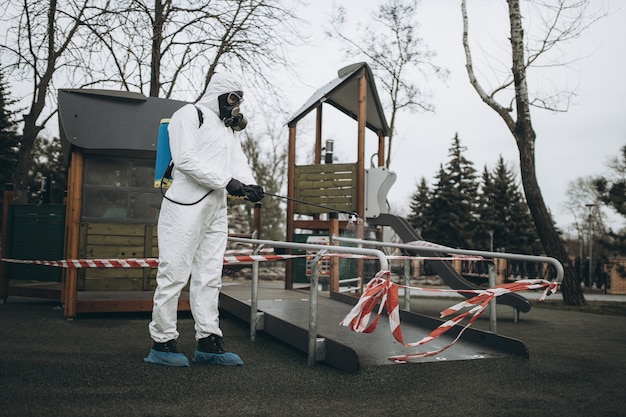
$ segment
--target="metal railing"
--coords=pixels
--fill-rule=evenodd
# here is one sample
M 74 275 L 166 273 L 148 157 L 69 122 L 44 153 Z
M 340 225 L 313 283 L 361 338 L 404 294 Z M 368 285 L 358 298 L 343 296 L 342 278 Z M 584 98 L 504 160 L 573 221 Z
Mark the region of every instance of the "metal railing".
M 386 271 L 390 268 L 385 253 L 378 249 L 312 244 L 254 239 L 234 237 L 229 237 L 228 241 L 257 245 L 254 251 L 255 255 L 265 246 L 306 250 L 318 252 L 312 263 L 312 267 L 310 286 L 308 335 L 308 366 L 313 367 L 316 361 L 324 360 L 324 338 L 317 338 L 318 283 L 317 260 L 329 252 L 365 255 L 377 257 L 380 263 L 380 270 Z M 252 266 L 250 334 L 251 340 L 255 341 L 257 330 L 263 330 L 263 313 L 258 313 L 259 261 L 253 261 Z
M 330 242 L 340 242 L 351 243 L 360 245 L 383 246 L 401 249 L 414 250 L 435 253 L 462 254 L 461 255 L 479 256 L 489 258 L 501 258 L 505 259 L 538 262 L 544 262 L 553 265 L 556 271 L 556 281 L 561 282 L 564 275 L 564 270 L 562 265 L 557 259 L 550 257 L 487 251 L 460 249 L 455 249 L 440 245 L 426 246 L 375 241 L 345 237 L 341 237 L 333 235 Z M 496 334 L 496 301 L 494 298 L 490 303 L 489 313 L 490 327 L 490 331 Z M 495 271 L 492 264 L 489 265 L 489 286 L 493 288 L 496 284 Z M 409 289 L 405 287 L 405 310 L 407 305 L 407 301 L 409 297 Z

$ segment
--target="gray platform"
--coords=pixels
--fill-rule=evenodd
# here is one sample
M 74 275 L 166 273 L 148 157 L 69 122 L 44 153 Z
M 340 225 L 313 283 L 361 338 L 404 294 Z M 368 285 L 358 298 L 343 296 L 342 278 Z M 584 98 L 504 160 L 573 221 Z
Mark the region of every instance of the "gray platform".
M 356 372 L 362 367 L 386 365 L 394 364 L 387 357 L 394 355 L 433 350 L 448 344 L 457 336 L 462 327 L 457 326 L 433 342 L 417 348 L 406 348 L 395 340 L 390 332 L 387 316 L 382 316 L 374 333 L 365 334 L 356 333 L 339 324 L 357 301 L 357 297 L 341 294 L 333 294 L 332 299 L 328 293 L 321 292 L 318 301 L 318 337 L 325 338 L 325 362 L 333 367 L 349 372 Z M 283 283 L 261 283 L 259 290 L 258 311 L 264 313 L 264 324 L 263 331 L 306 353 L 308 348 L 308 332 L 309 296 L 308 289 L 285 290 L 279 287 Z M 473 360 L 519 356 L 528 358 L 528 351 L 523 343 L 517 340 L 497 335 L 492 333 L 469 328 L 455 345 L 438 356 L 414 360 L 417 362 L 426 362 L 456 360 Z M 250 281 L 243 281 L 239 283 L 225 284 L 221 291 L 220 308 L 250 323 Z M 443 322 L 439 319 L 415 313 L 401 312 L 401 323 L 405 342 L 414 342 L 420 340 Z

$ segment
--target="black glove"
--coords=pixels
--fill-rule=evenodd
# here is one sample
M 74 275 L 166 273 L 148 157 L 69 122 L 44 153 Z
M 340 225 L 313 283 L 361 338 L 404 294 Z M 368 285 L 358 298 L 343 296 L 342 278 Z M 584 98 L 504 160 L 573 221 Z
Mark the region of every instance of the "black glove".
M 242 183 L 236 179 L 232 178 L 228 184 L 227 184 L 226 188 L 229 194 L 233 196 L 237 196 L 242 197 L 246 196 Z
M 246 199 L 252 202 L 257 202 L 262 200 L 264 196 L 264 191 L 262 187 L 258 185 L 243 185 L 243 190 L 245 194 Z

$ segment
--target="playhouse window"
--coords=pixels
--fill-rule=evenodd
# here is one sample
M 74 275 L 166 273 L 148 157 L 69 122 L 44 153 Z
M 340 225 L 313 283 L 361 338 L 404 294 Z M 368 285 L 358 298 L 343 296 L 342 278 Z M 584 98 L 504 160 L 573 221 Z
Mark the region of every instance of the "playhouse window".
M 99 221 L 149 223 L 156 222 L 162 198 L 158 189 L 154 189 L 154 160 L 141 159 L 121 158 L 87 155 L 85 159 L 83 191 L 82 216 L 83 220 L 91 221 L 95 220 Z

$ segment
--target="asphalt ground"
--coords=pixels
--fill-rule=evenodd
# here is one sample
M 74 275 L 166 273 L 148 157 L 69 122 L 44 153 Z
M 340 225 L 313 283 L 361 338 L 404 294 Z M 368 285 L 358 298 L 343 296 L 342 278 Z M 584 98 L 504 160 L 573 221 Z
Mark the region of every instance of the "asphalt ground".
M 308 368 L 306 355 L 261 332 L 254 343 L 250 341 L 248 324 L 228 314 L 222 314 L 221 322 L 227 350 L 238 353 L 246 363 L 241 367 L 224 367 L 192 364 L 191 368 L 171 368 L 143 363 L 151 344 L 147 328 L 150 318 L 148 314 L 90 314 L 68 322 L 55 303 L 45 300 L 11 297 L 0 309 L 0 416 L 108 416 L 484 416 L 626 416 L 626 316 L 596 314 L 534 307 L 515 324 L 511 308 L 498 306 L 497 333 L 524 341 L 530 353 L 530 359 L 508 358 L 393 365 L 365 368 L 354 374 L 347 374 L 323 364 Z M 412 310 L 434 316 L 455 301 L 443 297 L 421 298 L 413 298 Z M 179 348 L 190 357 L 195 347 L 193 322 L 189 314 L 181 314 Z M 490 323 L 485 315 L 473 326 L 487 331 Z

